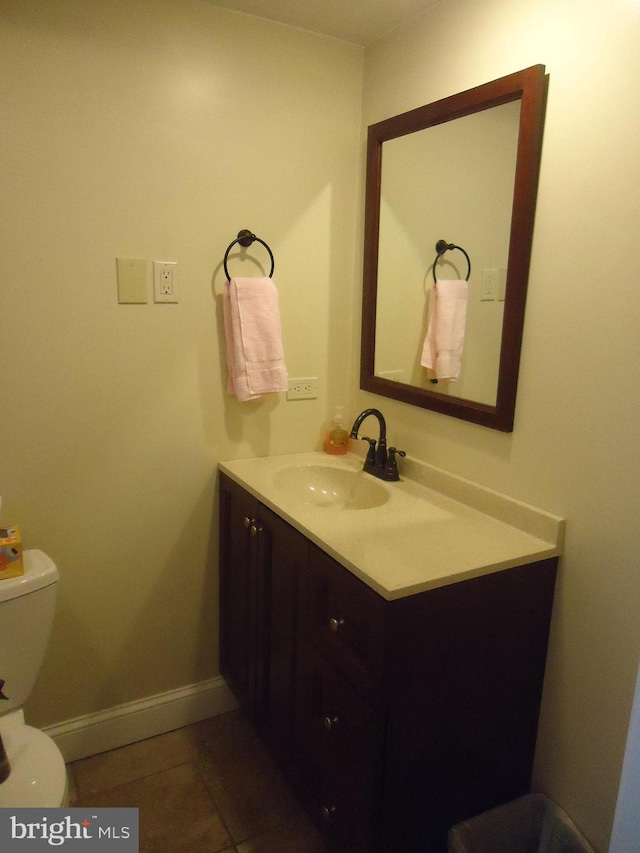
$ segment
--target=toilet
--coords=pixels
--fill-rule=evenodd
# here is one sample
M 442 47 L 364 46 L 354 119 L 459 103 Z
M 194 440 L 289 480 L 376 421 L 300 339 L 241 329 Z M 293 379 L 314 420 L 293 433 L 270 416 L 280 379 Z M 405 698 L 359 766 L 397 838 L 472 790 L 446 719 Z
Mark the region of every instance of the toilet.
M 41 666 L 50 636 L 55 609 L 58 570 L 52 560 L 41 550 L 28 550 L 23 553 L 24 575 L 0 581 L 0 734 L 9 769 L 8 776 L 0 785 L 0 808 L 32 807 L 37 808 L 66 807 L 68 803 L 67 775 L 63 756 L 53 741 L 46 733 L 25 724 L 23 707 L 31 692 Z

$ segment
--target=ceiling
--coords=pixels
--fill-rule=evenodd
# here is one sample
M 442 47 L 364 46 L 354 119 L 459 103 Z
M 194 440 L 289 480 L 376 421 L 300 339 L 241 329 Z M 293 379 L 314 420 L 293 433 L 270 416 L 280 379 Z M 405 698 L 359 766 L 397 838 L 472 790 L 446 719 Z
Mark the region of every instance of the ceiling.
M 364 46 L 376 42 L 389 32 L 423 13 L 444 0 L 207 0 L 215 5 L 248 14 L 333 37 Z

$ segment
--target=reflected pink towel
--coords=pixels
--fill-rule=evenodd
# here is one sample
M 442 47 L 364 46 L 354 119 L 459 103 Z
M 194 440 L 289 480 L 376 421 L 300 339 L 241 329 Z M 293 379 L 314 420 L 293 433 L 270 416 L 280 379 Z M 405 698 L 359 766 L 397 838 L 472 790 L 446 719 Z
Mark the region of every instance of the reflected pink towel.
M 434 285 L 430 292 L 428 327 L 421 359 L 421 365 L 434 371 L 436 379 L 444 379 L 457 380 L 459 376 L 464 342 L 468 289 L 467 281 L 462 280 L 441 280 Z
M 260 278 L 236 278 L 226 283 L 223 299 L 223 307 L 228 373 L 228 393 L 236 395 L 240 401 L 254 400 L 267 393 L 287 391 L 287 373 L 284 361 L 277 289 L 271 278 Z

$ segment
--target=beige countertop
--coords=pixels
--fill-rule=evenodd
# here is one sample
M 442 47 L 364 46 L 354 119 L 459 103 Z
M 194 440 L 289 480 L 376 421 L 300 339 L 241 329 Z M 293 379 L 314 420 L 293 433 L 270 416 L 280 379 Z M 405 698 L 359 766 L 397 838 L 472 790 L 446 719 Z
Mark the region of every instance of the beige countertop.
M 401 481 L 388 483 L 361 472 L 363 459 L 351 453 L 341 457 L 333 457 L 320 452 L 304 453 L 221 462 L 219 468 L 386 599 L 392 600 L 469 578 L 561 555 L 565 520 L 410 457 L 401 460 Z M 303 480 L 318 466 L 353 472 L 353 481 L 367 492 L 371 489 L 384 501 L 383 505 L 360 509 L 347 506 L 321 506 L 287 484 L 292 480 Z

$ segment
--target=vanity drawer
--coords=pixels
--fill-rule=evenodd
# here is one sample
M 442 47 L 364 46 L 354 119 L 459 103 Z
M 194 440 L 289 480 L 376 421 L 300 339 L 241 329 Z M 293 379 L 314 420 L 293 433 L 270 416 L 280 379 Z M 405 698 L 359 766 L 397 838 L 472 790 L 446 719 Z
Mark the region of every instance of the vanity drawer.
M 352 775 L 346 770 L 339 773 L 330 771 L 316 762 L 307 760 L 301 768 L 299 792 L 312 818 L 318 827 L 332 853 L 370 853 L 374 849 L 373 842 L 374 828 L 378 811 L 373 779 Z
M 308 572 L 303 586 L 302 627 L 308 641 L 323 653 L 360 693 L 372 701 L 378 702 L 381 698 L 382 676 L 384 662 L 386 601 L 324 552 L 314 546 L 310 548 Z
M 339 672 L 313 647 L 306 645 L 299 650 L 297 671 L 296 712 L 296 736 L 297 746 L 301 753 L 311 757 L 328 770 L 349 768 L 352 774 L 367 777 L 374 776 L 382 749 L 382 717 L 375 707 L 360 696 Z

